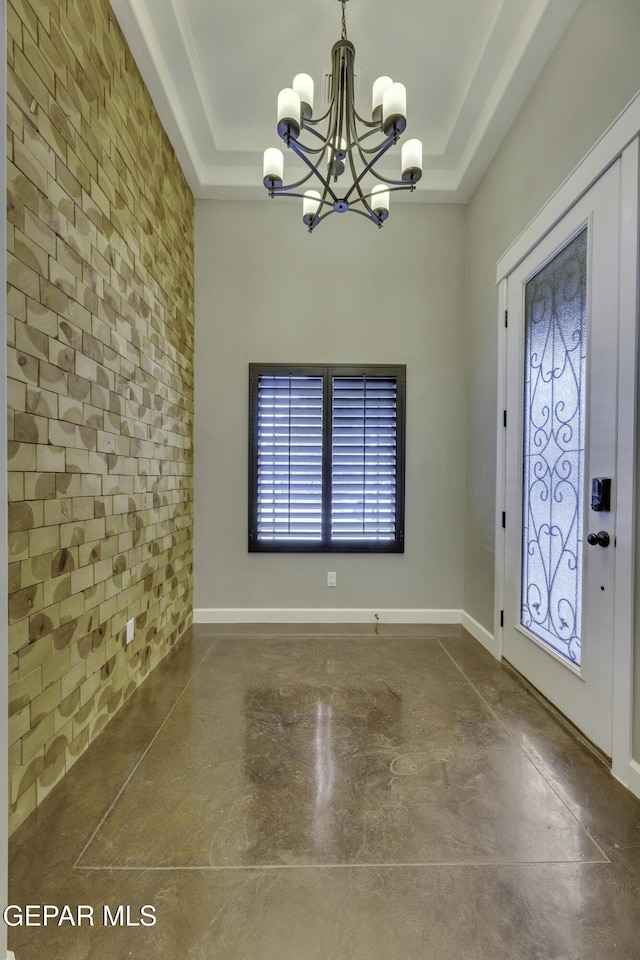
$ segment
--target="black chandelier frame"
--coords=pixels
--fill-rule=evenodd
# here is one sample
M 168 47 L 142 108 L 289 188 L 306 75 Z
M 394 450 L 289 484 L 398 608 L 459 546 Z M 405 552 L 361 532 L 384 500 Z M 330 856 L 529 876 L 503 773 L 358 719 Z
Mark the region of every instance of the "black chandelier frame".
M 312 119 L 312 105 L 301 101 L 300 121 L 289 117 L 279 119 L 277 131 L 280 137 L 309 169 L 305 176 L 289 185 L 273 174 L 266 174 L 263 181 L 270 197 L 283 196 L 310 199 L 299 189 L 315 177 L 320 183 L 322 190 L 316 211 L 302 216 L 310 233 L 332 213 L 355 212 L 381 227 L 389 214 L 388 207 L 375 206 L 376 191 L 364 192 L 363 179 L 372 174 L 387 192 L 413 191 L 422 175 L 421 167 L 410 167 L 403 171 L 400 180 L 391 179 L 376 171 L 376 165 L 392 146 L 396 145 L 407 124 L 406 116 L 395 113 L 383 119 L 382 105 L 376 107 L 370 121 L 360 115 L 355 107 L 355 46 L 347 39 L 345 16 L 345 0 L 339 0 L 342 4 L 342 37 L 332 47 L 331 104 L 322 116 Z M 334 186 L 345 170 L 347 164 L 353 180 L 345 192 Z M 300 141 L 301 132 L 307 132 L 321 142 L 318 146 L 308 145 Z M 324 154 L 327 162 L 327 173 L 323 173 L 319 165 Z M 379 134 L 383 134 L 383 140 L 370 146 L 370 141 Z M 327 126 L 324 134 L 317 129 L 326 122 Z M 363 166 L 358 172 L 358 161 Z

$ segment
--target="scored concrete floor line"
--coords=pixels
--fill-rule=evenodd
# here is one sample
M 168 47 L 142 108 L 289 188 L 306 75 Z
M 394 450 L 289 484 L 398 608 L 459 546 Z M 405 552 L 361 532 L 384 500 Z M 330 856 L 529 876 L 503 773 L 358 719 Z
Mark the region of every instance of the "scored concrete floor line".
M 549 860 L 496 860 L 480 861 L 476 860 L 409 862 L 396 863 L 382 862 L 360 863 L 334 863 L 227 865 L 222 866 L 212 865 L 165 865 L 153 866 L 139 865 L 123 866 L 81 865 L 74 868 L 80 871 L 133 873 L 192 872 L 205 873 L 320 870 L 363 870 L 367 869 L 384 870 L 388 869 L 395 870 L 411 869 L 426 870 L 433 868 L 453 868 L 465 867 L 492 868 L 513 867 L 569 865 L 602 865 L 612 861 L 600 859 L 551 859 Z
M 598 842 L 586 828 L 580 819 L 567 803 L 552 781 L 546 774 L 542 767 L 528 751 L 524 749 L 512 732 L 482 694 L 476 685 L 440 639 L 438 641 L 445 652 L 485 706 L 492 716 L 548 785 L 584 833 L 598 850 L 602 857 L 603 861 L 585 861 L 581 860 L 575 862 L 604 862 L 608 863 L 612 862 Z
M 79 863 L 99 833 L 102 827 L 116 806 L 119 800 L 142 763 L 160 735 L 194 679 L 198 671 L 206 659 L 211 655 L 217 644 L 217 640 L 213 640 L 211 644 L 205 651 L 198 661 L 162 722 L 142 753 L 131 771 L 123 783 L 101 819 L 85 844 L 73 865 L 73 869 L 87 869 Z
M 489 797 L 481 802 L 473 790 L 471 794 L 458 793 L 465 788 L 465 779 L 462 782 L 455 776 L 450 789 L 453 790 L 453 800 L 445 798 L 450 794 L 443 782 L 438 788 L 439 778 L 432 784 L 445 808 L 440 812 L 433 806 L 437 802 L 432 796 L 432 807 L 425 808 L 419 805 L 419 795 L 413 793 L 420 782 L 415 781 L 413 785 L 404 776 L 399 781 L 396 775 L 412 773 L 397 762 L 391 783 L 395 785 L 392 797 L 384 793 L 384 783 L 378 778 L 383 776 L 383 767 L 387 770 L 387 778 L 390 776 L 387 768 L 391 754 L 388 754 L 389 748 L 396 752 L 401 746 L 379 742 L 379 734 L 384 733 L 384 726 L 377 733 L 377 747 L 372 755 L 367 736 L 376 732 L 366 726 L 375 717 L 397 707 L 392 689 L 390 695 L 387 695 L 390 688 L 379 672 L 383 665 L 377 662 L 370 677 L 367 673 L 368 682 L 363 689 L 368 690 L 369 700 L 362 700 L 362 690 L 355 688 L 348 691 L 351 696 L 339 707 L 340 716 L 333 718 L 343 737 L 332 749 L 338 748 L 338 755 L 342 756 L 339 743 L 343 746 L 349 742 L 354 747 L 349 738 L 355 735 L 366 739 L 360 744 L 358 756 L 368 757 L 366 773 L 371 783 L 377 786 L 372 795 L 367 791 L 368 803 L 366 820 L 375 815 L 377 798 L 386 810 L 392 800 L 399 816 L 410 815 L 410 820 L 417 818 L 428 833 L 436 820 L 446 818 L 452 802 L 457 811 L 456 804 L 462 796 L 472 802 L 472 812 L 462 819 L 458 815 L 453 827 L 460 830 L 474 816 L 481 818 L 489 816 L 493 824 L 491 835 L 498 846 L 488 849 L 485 842 L 477 847 L 475 859 L 459 849 L 460 836 L 450 837 L 448 842 L 438 843 L 432 849 L 418 830 L 419 836 L 413 838 L 419 844 L 412 843 L 413 849 L 404 850 L 405 856 L 402 856 L 402 838 L 396 829 L 386 836 L 382 848 L 379 841 L 373 842 L 370 835 L 366 844 L 372 844 L 370 849 L 358 852 L 358 858 L 350 858 L 345 851 L 323 850 L 323 854 L 314 864 L 320 866 L 350 864 L 352 865 L 385 864 L 423 866 L 444 863 L 514 864 L 513 863 L 584 863 L 584 862 L 597 862 L 598 849 L 590 837 L 585 836 L 582 824 L 578 832 L 585 839 L 576 846 L 576 841 L 571 841 L 566 831 L 569 823 L 575 824 L 575 818 L 569 818 L 563 827 L 562 819 L 566 817 L 567 810 L 519 746 L 506 736 L 502 725 L 492 714 L 488 714 L 495 729 L 501 731 L 505 743 L 510 744 L 516 764 L 524 769 L 528 768 L 541 786 L 537 787 L 532 779 L 531 788 L 541 803 L 547 790 L 547 802 L 553 801 L 553 833 L 539 832 L 538 841 L 543 841 L 540 850 L 531 846 L 535 838 L 531 835 L 530 842 L 523 847 L 518 843 L 514 844 L 507 807 L 498 803 L 501 783 L 504 789 L 508 786 L 498 766 L 494 768 L 490 754 L 486 754 L 485 759 L 490 764 L 486 774 L 489 777 Z M 180 727 L 189 711 L 183 699 L 180 711 L 181 719 L 175 709 L 155 738 L 155 749 L 152 755 L 151 743 L 135 767 L 138 775 L 135 781 L 130 776 L 126 785 L 129 789 L 126 793 L 124 786 L 109 812 L 102 819 L 102 828 L 93 834 L 96 842 L 90 852 L 89 846 L 85 845 L 81 860 L 76 861 L 78 868 L 121 869 L 124 865 L 135 869 L 155 869 L 157 867 L 215 869 L 221 868 L 259 868 L 280 866 L 309 867 L 311 865 L 304 856 L 300 862 L 278 861 L 279 855 L 288 856 L 286 849 L 270 850 L 269 832 L 273 828 L 279 837 L 277 825 L 262 817 L 262 825 L 253 839 L 256 843 L 259 836 L 267 847 L 256 853 L 255 850 L 251 859 L 238 862 L 238 855 L 220 863 L 219 854 L 222 852 L 217 850 L 217 856 L 203 863 L 210 837 L 202 835 L 202 799 L 196 800 L 189 785 L 192 771 L 203 770 L 204 757 L 193 750 L 190 766 L 186 767 L 191 773 L 185 775 L 181 766 L 183 759 L 170 759 L 170 753 L 166 752 L 167 741 L 177 743 L 180 741 Z M 224 681 L 224 676 L 236 676 L 241 687 L 247 682 L 246 669 L 250 669 L 250 679 L 267 672 L 261 682 L 267 682 L 267 678 L 271 678 L 267 688 L 257 687 L 252 698 L 252 710 L 259 721 L 270 721 L 268 725 L 271 730 L 276 730 L 271 722 L 278 715 L 279 739 L 271 745 L 278 748 L 275 752 L 281 760 L 289 758 L 287 768 L 278 769 L 278 776 L 284 776 L 288 772 L 292 776 L 294 809 L 304 806 L 302 813 L 308 812 L 308 804 L 296 786 L 295 774 L 301 771 L 292 767 L 289 750 L 296 746 L 291 740 L 291 731 L 305 731 L 310 716 L 308 698 L 312 695 L 306 681 L 292 696 L 286 683 L 274 700 L 271 684 L 274 681 L 271 676 L 275 669 L 279 685 L 283 681 L 279 665 L 289 661 L 288 645 L 266 653 L 263 662 L 254 655 L 250 659 L 251 667 L 245 667 L 245 674 L 237 674 L 239 652 L 233 638 L 226 650 L 226 656 L 232 655 L 231 663 L 225 663 L 225 650 L 218 647 L 205 668 L 200 670 L 191 689 L 196 698 L 201 698 L 206 691 L 206 701 L 216 704 L 216 710 L 220 709 L 220 698 L 216 692 L 222 682 L 228 687 L 228 681 Z M 220 831 L 225 845 L 239 843 L 238 830 L 243 830 L 246 821 L 236 822 L 231 817 L 236 808 L 237 789 L 225 799 L 221 799 L 220 789 L 226 787 L 225 775 L 215 767 L 207 775 L 207 797 L 216 798 L 219 809 L 213 811 L 218 820 L 213 836 L 216 839 Z M 168 810 L 169 795 L 164 795 L 164 802 L 154 784 L 161 785 L 163 779 L 179 791 L 178 799 L 171 795 L 175 802 L 175 820 L 172 815 L 172 831 L 158 833 L 158 822 L 155 827 L 148 820 L 146 812 L 159 803 L 162 810 Z M 439 671 L 448 664 L 445 675 L 458 676 L 459 668 L 439 643 L 434 644 L 433 650 L 440 650 L 441 666 L 431 676 L 432 696 L 427 698 L 436 708 L 439 714 L 444 705 L 440 688 Z M 260 796 L 253 796 L 253 803 L 258 804 L 261 796 L 264 798 L 265 791 L 269 794 L 269 788 L 274 786 L 274 775 L 273 757 L 268 761 L 269 751 L 264 755 L 265 744 L 261 741 L 261 755 L 268 757 L 266 769 L 253 770 L 256 787 L 261 791 Z M 417 727 L 402 746 L 402 756 L 395 760 L 405 760 L 418 754 L 423 755 L 425 747 L 415 741 Z M 486 706 L 465 677 L 464 686 L 471 692 L 482 713 L 486 715 Z M 526 818 L 530 830 L 541 831 L 541 821 L 539 815 Z M 510 790 L 504 796 L 505 801 L 517 802 L 518 790 Z M 285 834 L 294 827 L 277 819 L 281 815 L 272 810 Z M 350 651 L 354 664 L 359 661 L 359 643 Z M 288 839 L 298 843 L 309 841 L 309 838 L 295 834 Z M 312 696 L 315 698 L 321 693 L 323 697 L 330 695 L 321 685 Z M 376 685 L 384 685 L 385 690 L 376 692 L 369 688 L 374 680 Z M 324 659 L 322 653 L 317 664 L 312 656 L 312 670 Z M 463 740 L 466 752 L 462 754 L 463 762 L 467 751 L 467 734 Z M 450 816 L 445 834 L 448 836 L 451 829 Z M 351 731 L 349 737 L 344 741 L 344 729 Z M 338 809 L 333 816 L 339 816 L 340 796 L 337 797 Z M 374 652 L 374 657 L 379 657 L 381 647 Z M 302 679 L 305 679 L 309 665 L 303 671 Z M 262 637 L 259 642 L 261 649 L 266 641 Z M 491 770 L 498 776 L 494 784 Z M 347 693 L 346 688 L 334 695 Z M 343 803 L 351 796 L 342 796 Z M 162 731 L 164 740 L 157 739 Z M 302 761 L 301 755 L 297 755 L 297 761 Z M 200 793 L 202 794 L 203 783 L 200 783 Z M 362 802 L 364 794 L 358 793 Z M 220 848 L 227 856 L 228 850 Z M 455 722 L 455 714 L 449 718 Z M 371 767 L 372 758 L 377 761 Z M 222 663 L 217 662 L 222 654 Z M 338 704 L 334 703 L 334 709 L 338 709 Z M 262 693 L 263 701 L 257 696 Z M 209 685 L 215 679 L 214 687 Z M 488 837 L 480 837 L 484 842 Z M 364 721 L 366 729 L 361 728 Z M 402 684 L 404 681 L 396 678 Z

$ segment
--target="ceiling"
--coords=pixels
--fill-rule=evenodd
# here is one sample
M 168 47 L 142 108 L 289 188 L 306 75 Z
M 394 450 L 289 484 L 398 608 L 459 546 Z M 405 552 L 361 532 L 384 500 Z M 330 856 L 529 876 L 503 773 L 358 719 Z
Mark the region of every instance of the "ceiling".
M 316 110 L 324 75 L 329 71 L 331 45 L 340 37 L 341 6 L 334 0 L 110 0 L 114 10 L 196 198 L 254 198 L 267 195 L 262 185 L 262 153 L 267 146 L 283 146 L 276 133 L 276 95 L 300 72 L 311 73 L 316 85 Z M 420 200 L 466 202 L 486 169 L 541 70 L 578 7 L 580 0 L 348 0 L 346 7 L 348 37 L 356 48 L 357 104 L 362 114 L 369 108 L 371 86 L 377 75 L 386 74 L 407 86 L 407 136 L 422 139 L 424 148 L 424 174 L 415 196 Z

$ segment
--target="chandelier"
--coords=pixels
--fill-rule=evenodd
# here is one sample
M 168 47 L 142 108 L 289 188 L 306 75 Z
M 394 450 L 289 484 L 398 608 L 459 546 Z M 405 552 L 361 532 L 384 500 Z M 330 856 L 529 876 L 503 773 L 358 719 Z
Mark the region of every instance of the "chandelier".
M 345 11 L 346 0 L 339 0 L 342 6 L 342 37 L 333 45 L 329 108 L 321 117 L 313 118 L 314 82 L 308 74 L 299 74 L 294 78 L 292 87 L 281 90 L 278 96 L 277 129 L 279 136 L 309 169 L 300 180 L 284 185 L 284 154 L 279 148 L 269 148 L 264 152 L 263 182 L 270 196 L 286 196 L 303 198 L 303 221 L 311 233 L 330 213 L 358 212 L 381 228 L 389 213 L 390 192 L 401 190 L 413 191 L 422 174 L 422 143 L 415 138 L 404 143 L 401 153 L 401 176 L 399 180 L 388 179 L 376 170 L 376 165 L 406 130 L 406 88 L 385 75 L 373 83 L 371 119 L 366 119 L 357 112 L 355 105 L 355 47 L 347 38 Z M 302 189 L 310 181 L 320 189 Z M 301 134 L 308 134 L 308 142 L 303 142 Z

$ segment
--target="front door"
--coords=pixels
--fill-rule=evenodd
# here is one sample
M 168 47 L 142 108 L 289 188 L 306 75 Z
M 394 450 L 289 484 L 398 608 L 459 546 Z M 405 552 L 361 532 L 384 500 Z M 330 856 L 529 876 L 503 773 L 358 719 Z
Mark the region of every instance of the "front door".
M 616 162 L 508 277 L 505 575 L 503 656 L 610 757 L 611 753 L 615 533 L 619 263 L 620 172 Z

